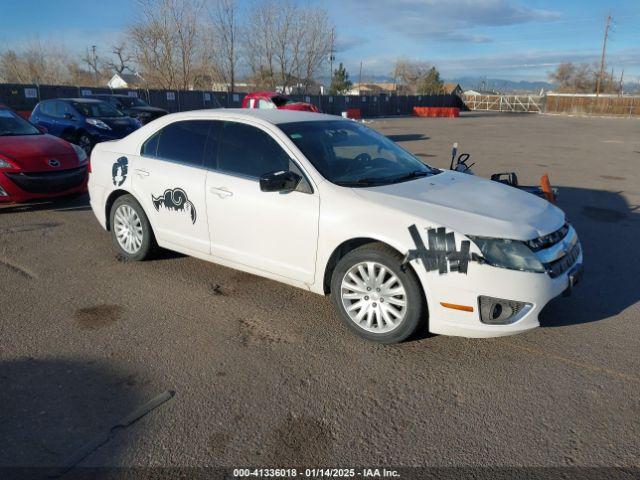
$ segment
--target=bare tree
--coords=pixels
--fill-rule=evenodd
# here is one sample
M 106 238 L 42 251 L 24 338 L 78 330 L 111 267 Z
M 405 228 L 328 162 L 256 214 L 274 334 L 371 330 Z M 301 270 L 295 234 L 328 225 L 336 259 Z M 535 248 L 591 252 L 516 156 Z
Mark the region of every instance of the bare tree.
M 112 47 L 113 58 L 105 63 L 106 68 L 119 74 L 121 74 L 126 71 L 135 72 L 133 65 L 133 56 L 129 54 L 125 46 L 124 42 L 122 42 Z
M 0 76 L 6 81 L 13 83 L 68 84 L 69 78 L 66 66 L 70 55 L 65 49 L 55 45 L 43 44 L 37 39 L 32 41 L 19 51 L 8 50 L 0 54 Z
M 331 53 L 333 38 L 333 26 L 331 24 L 326 10 L 316 8 L 304 12 L 303 22 L 303 28 L 304 32 L 303 37 L 301 67 L 301 76 L 304 86 L 304 92 L 306 94 L 315 76 Z
M 259 88 L 267 88 L 274 90 L 277 85 L 275 59 L 275 26 L 277 14 L 277 5 L 273 0 L 260 4 L 255 3 L 250 10 L 255 14 L 250 16 L 245 28 L 244 43 L 244 54 L 251 71 L 251 81 Z
M 247 60 L 255 81 L 262 82 L 263 86 L 273 89 L 279 87 L 286 91 L 294 87 L 301 87 L 306 92 L 320 66 L 327 60 L 331 45 L 331 26 L 326 10 L 319 7 L 301 7 L 289 0 L 281 2 L 265 0 L 252 5 L 252 13 L 247 26 L 245 37 L 245 49 Z
M 209 11 L 209 15 L 211 24 L 210 47 L 211 57 L 213 61 L 212 69 L 216 77 L 228 85 L 231 92 L 235 90 L 236 75 L 239 54 L 238 43 L 239 26 L 237 20 L 237 5 L 235 0 L 215 0 Z
M 128 37 L 131 42 L 135 57 L 144 77 L 151 85 L 163 88 L 176 88 L 187 89 L 192 88 L 197 77 L 202 76 L 203 45 L 202 38 L 203 28 L 200 16 L 203 9 L 203 0 L 138 0 L 142 17 L 128 30 Z
M 393 72 L 393 76 L 397 87 L 398 92 L 415 94 L 418 90 L 418 86 L 421 80 L 428 75 L 432 67 L 429 63 L 422 61 L 415 61 L 404 58 L 400 58 L 396 60 Z
M 567 89 L 571 89 L 573 87 L 572 83 L 573 83 L 576 71 L 576 68 L 574 64 L 570 62 L 561 62 L 557 67 L 555 71 L 549 73 L 549 78 L 553 83 L 557 85 L 557 89 L 560 91 Z
M 93 72 L 84 69 L 78 61 L 72 60 L 67 63 L 66 67 L 68 72 L 68 83 L 72 85 L 81 86 L 88 86 L 93 85 L 95 77 Z
M 570 62 L 563 62 L 558 65 L 556 69 L 548 74 L 551 81 L 556 85 L 556 89 L 560 92 L 583 93 L 592 93 L 596 91 L 596 86 L 598 79 L 598 70 L 599 66 L 597 64 L 591 65 L 584 63 L 576 65 Z M 611 75 L 604 73 L 600 88 L 602 93 L 614 93 L 620 90 L 614 80 L 612 71 Z

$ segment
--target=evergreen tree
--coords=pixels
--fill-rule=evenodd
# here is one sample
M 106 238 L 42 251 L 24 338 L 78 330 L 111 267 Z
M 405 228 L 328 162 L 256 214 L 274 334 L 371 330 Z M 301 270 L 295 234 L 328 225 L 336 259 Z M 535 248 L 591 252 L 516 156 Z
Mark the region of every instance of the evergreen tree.
M 418 94 L 435 94 L 442 93 L 444 82 L 440 79 L 440 75 L 438 71 L 435 67 L 431 67 L 426 74 L 419 81 L 417 91 Z
M 330 95 L 341 95 L 346 94 L 347 91 L 351 89 L 352 83 L 349 79 L 349 76 L 345 68 L 341 62 L 335 72 L 334 70 L 329 91 Z

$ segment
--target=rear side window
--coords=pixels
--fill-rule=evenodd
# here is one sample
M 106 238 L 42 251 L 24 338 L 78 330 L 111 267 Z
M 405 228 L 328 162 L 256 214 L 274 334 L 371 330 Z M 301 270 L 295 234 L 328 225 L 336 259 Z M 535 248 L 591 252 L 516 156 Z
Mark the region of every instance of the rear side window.
M 229 122 L 224 122 L 221 134 L 218 158 L 218 170 L 253 178 L 258 178 L 266 173 L 289 169 L 289 156 L 269 134 L 255 127 L 241 123 Z
M 186 165 L 199 167 L 203 166 L 204 157 L 212 122 L 205 120 L 191 120 L 176 122 L 168 125 L 152 136 L 143 144 L 141 154 L 148 157 L 153 157 L 165 160 L 169 160 Z
M 50 101 L 45 101 L 40 104 L 40 110 L 43 114 L 51 116 L 55 116 L 55 103 L 57 103 L 58 102 Z

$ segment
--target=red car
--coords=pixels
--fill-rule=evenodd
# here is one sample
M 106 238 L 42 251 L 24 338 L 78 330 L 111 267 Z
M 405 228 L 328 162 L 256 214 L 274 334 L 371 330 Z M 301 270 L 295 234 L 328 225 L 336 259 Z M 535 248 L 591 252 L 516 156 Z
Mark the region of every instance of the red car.
M 310 103 L 301 102 L 297 102 L 279 93 L 266 91 L 248 93 L 243 99 L 242 104 L 242 108 L 278 109 L 304 111 L 317 112 L 321 111 L 316 106 Z
M 86 192 L 87 188 L 88 157 L 82 148 L 45 133 L 4 106 L 0 105 L 0 202 L 21 202 L 29 200 L 55 197 L 69 194 Z

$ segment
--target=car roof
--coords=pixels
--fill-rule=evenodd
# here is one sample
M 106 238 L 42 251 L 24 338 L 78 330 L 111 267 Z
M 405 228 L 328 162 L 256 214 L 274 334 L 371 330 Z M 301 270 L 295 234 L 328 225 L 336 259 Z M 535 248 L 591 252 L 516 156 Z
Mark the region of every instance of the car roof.
M 106 97 L 125 98 L 138 98 L 136 97 L 130 97 L 129 95 L 119 94 L 118 94 L 98 93 L 97 94 L 93 94 L 89 97 Z
M 246 95 L 249 97 L 278 97 L 289 98 L 285 95 L 274 91 L 255 91 L 257 92 L 252 92 Z
M 83 98 L 62 98 L 54 99 L 52 100 L 71 101 L 79 103 L 98 103 L 103 102 L 100 100 L 91 98 L 87 98 L 81 97 Z
M 210 117 L 213 119 L 218 119 L 226 117 L 235 118 L 259 119 L 272 124 L 281 124 L 297 122 L 320 121 L 327 121 L 344 120 L 342 117 L 320 113 L 304 111 L 269 109 L 220 108 L 222 109 L 213 109 L 189 111 L 171 114 L 165 118 L 166 120 L 173 119 L 177 120 L 181 117 L 189 118 L 196 114 L 199 116 Z

